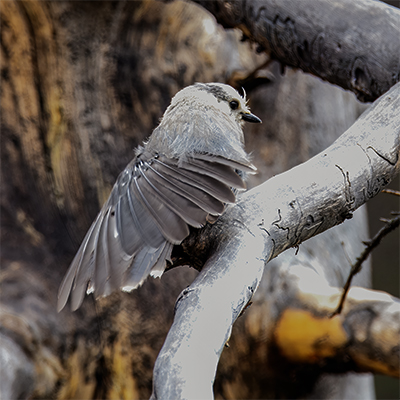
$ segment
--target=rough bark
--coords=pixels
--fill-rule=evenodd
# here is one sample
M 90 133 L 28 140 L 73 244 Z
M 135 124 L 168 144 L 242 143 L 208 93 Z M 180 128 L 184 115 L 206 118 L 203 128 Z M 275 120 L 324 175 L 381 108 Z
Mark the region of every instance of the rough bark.
M 400 10 L 385 4 L 371 0 L 356 2 L 350 0 L 340 1 L 323 0 L 318 2 L 318 6 L 311 0 L 298 2 L 289 0 L 203 1 L 195 1 L 210 11 L 223 26 L 231 28 L 240 28 L 249 39 L 259 44 L 260 48 L 282 64 L 302 69 L 332 83 L 354 92 L 360 101 L 373 101 L 400 80 L 400 43 L 398 39 L 400 35 Z

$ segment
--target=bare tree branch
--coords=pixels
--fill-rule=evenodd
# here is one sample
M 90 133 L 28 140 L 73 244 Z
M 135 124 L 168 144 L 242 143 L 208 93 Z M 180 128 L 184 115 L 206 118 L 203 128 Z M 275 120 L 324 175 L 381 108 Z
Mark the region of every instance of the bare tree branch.
M 290 0 L 248 0 L 244 1 L 206 0 L 195 0 L 199 4 L 209 10 L 224 27 L 241 28 L 247 37 L 256 42 L 275 59 L 286 65 L 302 69 L 332 83 L 354 92 L 360 101 L 373 101 L 400 80 L 400 15 L 400 10 L 380 2 L 369 0 L 360 1 L 344 0 L 339 1 L 323 0 L 317 3 L 313 0 L 294 1 Z M 362 21 L 362 25 L 354 23 L 355 19 Z
M 294 246 L 352 217 L 352 213 L 390 182 L 399 171 L 400 131 L 400 84 L 397 84 L 386 94 L 379 99 L 330 147 L 305 163 L 273 178 L 243 195 L 236 206 L 231 207 L 212 229 L 220 230 L 220 241 L 218 247 L 192 285 L 182 293 L 177 303 L 174 321 L 155 365 L 153 398 L 212 398 L 212 384 L 219 357 L 230 334 L 232 325 L 250 299 L 259 282 L 263 265 L 286 249 Z
M 380 230 L 371 240 L 364 242 L 366 246 L 364 250 L 361 255 L 357 258 L 356 262 L 351 266 L 351 270 L 347 280 L 343 289 L 343 292 L 338 305 L 332 316 L 334 316 L 341 313 L 348 292 L 353 278 L 356 274 L 360 272 L 363 263 L 368 257 L 372 250 L 378 246 L 383 238 L 384 237 L 395 229 L 399 227 L 400 223 L 400 217 L 397 217 L 390 220 L 385 221 L 386 225 L 382 228 Z

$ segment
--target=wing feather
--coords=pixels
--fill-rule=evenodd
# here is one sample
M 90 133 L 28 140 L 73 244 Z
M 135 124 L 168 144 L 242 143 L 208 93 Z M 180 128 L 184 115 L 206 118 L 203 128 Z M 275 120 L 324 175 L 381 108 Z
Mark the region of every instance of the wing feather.
M 227 185 L 235 188 L 244 189 L 246 188 L 245 182 L 241 178 L 232 168 L 226 165 L 215 162 L 206 161 L 193 158 L 187 158 L 187 160 L 179 162 L 179 167 L 188 170 L 212 177 L 219 181 L 224 183 Z
M 142 171 L 142 179 L 139 184 L 142 196 L 150 213 L 163 233 L 165 238 L 169 240 L 171 243 L 178 244 L 189 234 L 189 230 L 188 226 L 177 211 L 176 211 L 174 206 L 179 207 L 178 203 L 173 203 L 178 199 L 172 199 L 168 197 L 168 194 L 162 193 L 159 187 L 151 182 L 144 171 Z
M 178 215 L 188 224 L 197 228 L 204 226 L 206 219 L 207 213 L 192 202 L 186 198 L 159 185 L 157 187 L 146 179 L 140 183 L 150 200 L 151 197 L 155 203 L 160 202 L 169 208 L 169 210 L 174 212 Z M 162 213 L 158 216 L 161 218 L 163 217 Z
M 143 241 L 140 235 L 140 228 L 132 215 L 131 210 L 129 203 L 128 196 L 124 195 L 118 199 L 118 201 L 116 205 L 115 214 L 117 229 L 119 235 L 119 239 L 122 247 L 126 254 L 133 256 L 143 245 Z
M 224 157 L 216 155 L 208 154 L 200 154 L 196 153 L 195 156 L 196 159 L 207 161 L 214 162 L 226 165 L 233 168 L 250 174 L 254 174 L 257 172 L 257 168 L 251 163 L 249 162 L 245 164 L 245 163 L 239 161 L 228 159 Z
M 215 215 L 221 215 L 224 209 L 224 203 L 222 202 L 205 191 L 198 188 L 185 182 L 182 182 L 173 176 L 168 169 L 163 170 L 161 171 L 154 168 L 150 165 L 149 167 L 150 171 L 144 175 L 148 178 L 148 180 L 158 184 L 172 191 L 185 197 L 208 213 Z
M 229 187 L 223 183 L 209 176 L 203 174 L 199 174 L 188 170 L 183 170 L 177 166 L 178 162 L 174 163 L 170 163 L 164 158 L 161 157 L 153 162 L 153 167 L 158 170 L 161 168 L 163 174 L 173 174 L 176 178 L 178 180 L 182 182 L 198 188 L 208 193 L 222 202 L 227 203 L 235 203 L 235 195 Z
M 137 184 L 136 177 L 131 182 L 127 193 L 129 208 L 132 216 L 138 229 L 140 235 L 148 246 L 153 248 L 157 248 L 160 246 L 164 239 L 147 208 L 143 203 L 143 199 Z M 130 238 L 125 239 L 129 240 Z
M 152 251 L 148 251 L 146 248 L 140 251 L 135 258 L 130 269 L 128 271 L 127 276 L 124 282 L 123 290 L 128 291 L 132 290 L 136 288 L 141 285 L 150 273 L 152 267 L 155 264 L 165 248 L 166 242 L 165 242 L 157 249 L 152 249 Z
M 189 233 L 189 226 L 202 227 L 207 221 L 213 221 L 223 212 L 226 203 L 235 203 L 235 196 L 231 188 L 244 188 L 245 184 L 236 170 L 253 173 L 255 168 L 252 164 L 229 160 L 221 156 L 214 156 L 207 154 L 196 154 L 183 160 L 171 159 L 166 156 L 150 153 L 141 147 L 142 153 L 137 156 L 119 176 L 107 201 L 86 235 L 60 287 L 58 297 L 58 310 L 63 309 L 71 293 L 71 307 L 73 311 L 81 305 L 89 283 L 94 290 L 96 297 L 107 295 L 118 288 L 130 290 L 142 284 L 148 275 L 161 276 L 171 256 L 173 245 L 181 242 Z
M 162 253 L 159 256 L 157 261 L 151 269 L 150 274 L 153 278 L 161 277 L 166 267 L 166 261 L 171 261 L 170 259 L 172 251 L 173 245 L 170 243 L 166 242 L 165 246 Z
M 58 294 L 58 302 L 57 307 L 59 312 L 64 307 L 67 301 L 71 290 L 74 294 L 75 299 L 74 303 L 78 304 L 77 309 L 83 300 L 86 290 L 88 281 L 92 273 L 92 265 L 90 262 L 90 258 L 93 251 L 94 241 L 96 236 L 95 232 L 102 217 L 102 213 L 99 214 L 84 238 L 82 243 L 69 268 L 69 269 L 60 286 Z M 85 279 L 76 279 L 81 273 L 82 265 L 84 265 Z

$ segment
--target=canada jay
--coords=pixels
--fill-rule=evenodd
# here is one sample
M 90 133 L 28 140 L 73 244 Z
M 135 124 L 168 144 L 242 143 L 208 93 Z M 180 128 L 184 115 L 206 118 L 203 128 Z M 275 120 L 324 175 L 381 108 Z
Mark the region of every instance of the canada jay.
M 86 291 L 93 291 L 96 297 L 105 296 L 119 288 L 129 291 L 141 285 L 149 274 L 155 277 L 161 276 L 171 255 L 173 246 L 182 242 L 189 235 L 189 226 L 200 228 L 223 213 L 226 203 L 235 203 L 235 193 L 232 189 L 244 189 L 243 174 L 252 173 L 256 170 L 245 151 L 242 127 L 244 121 L 257 123 L 262 121 L 250 112 L 243 97 L 229 85 L 217 83 L 197 84 L 182 89 L 174 96 L 161 121 L 148 140 L 136 150 L 135 156 L 118 178 L 107 201 L 86 235 L 60 287 L 58 295 L 58 310 L 63 309 L 71 292 L 71 309 L 76 310 L 81 305 Z

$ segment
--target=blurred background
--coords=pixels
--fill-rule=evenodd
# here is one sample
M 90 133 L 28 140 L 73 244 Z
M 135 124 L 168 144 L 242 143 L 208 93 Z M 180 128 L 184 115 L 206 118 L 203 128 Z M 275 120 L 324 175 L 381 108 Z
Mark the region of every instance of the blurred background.
M 373 288 L 385 291 L 397 297 L 400 297 L 400 234 L 398 228 L 375 250 L 372 256 L 373 268 Z M 376 198 L 372 199 L 368 206 L 369 216 L 370 231 L 372 235 L 380 229 L 382 225 L 378 218 L 390 218 L 390 211 L 395 211 L 400 209 L 400 201 L 398 197 L 385 194 L 379 194 Z M 399 380 L 382 376 L 375 376 L 377 395 L 378 399 L 396 399 L 400 398 L 400 384 Z M 400 190 L 400 178 L 398 178 L 387 187 L 396 190 Z M 400 9 L 400 0 L 384 0 L 383 2 Z M 388 268 L 387 273 L 381 273 L 381 268 Z
M 400 297 L 400 261 L 399 257 L 400 251 L 400 236 L 398 228 L 394 232 L 390 233 L 372 253 L 372 266 L 373 286 L 375 289 L 385 291 L 396 297 Z M 381 193 L 368 203 L 368 215 L 371 238 L 384 224 L 378 219 L 383 218 L 391 218 L 391 211 L 399 211 L 400 207 L 400 198 L 396 196 L 384 193 Z M 400 384 L 398 379 L 377 375 L 375 378 L 377 399 L 396 399 L 400 398 Z M 400 189 L 400 181 L 398 176 L 395 181 L 388 185 L 388 188 L 399 191 Z

